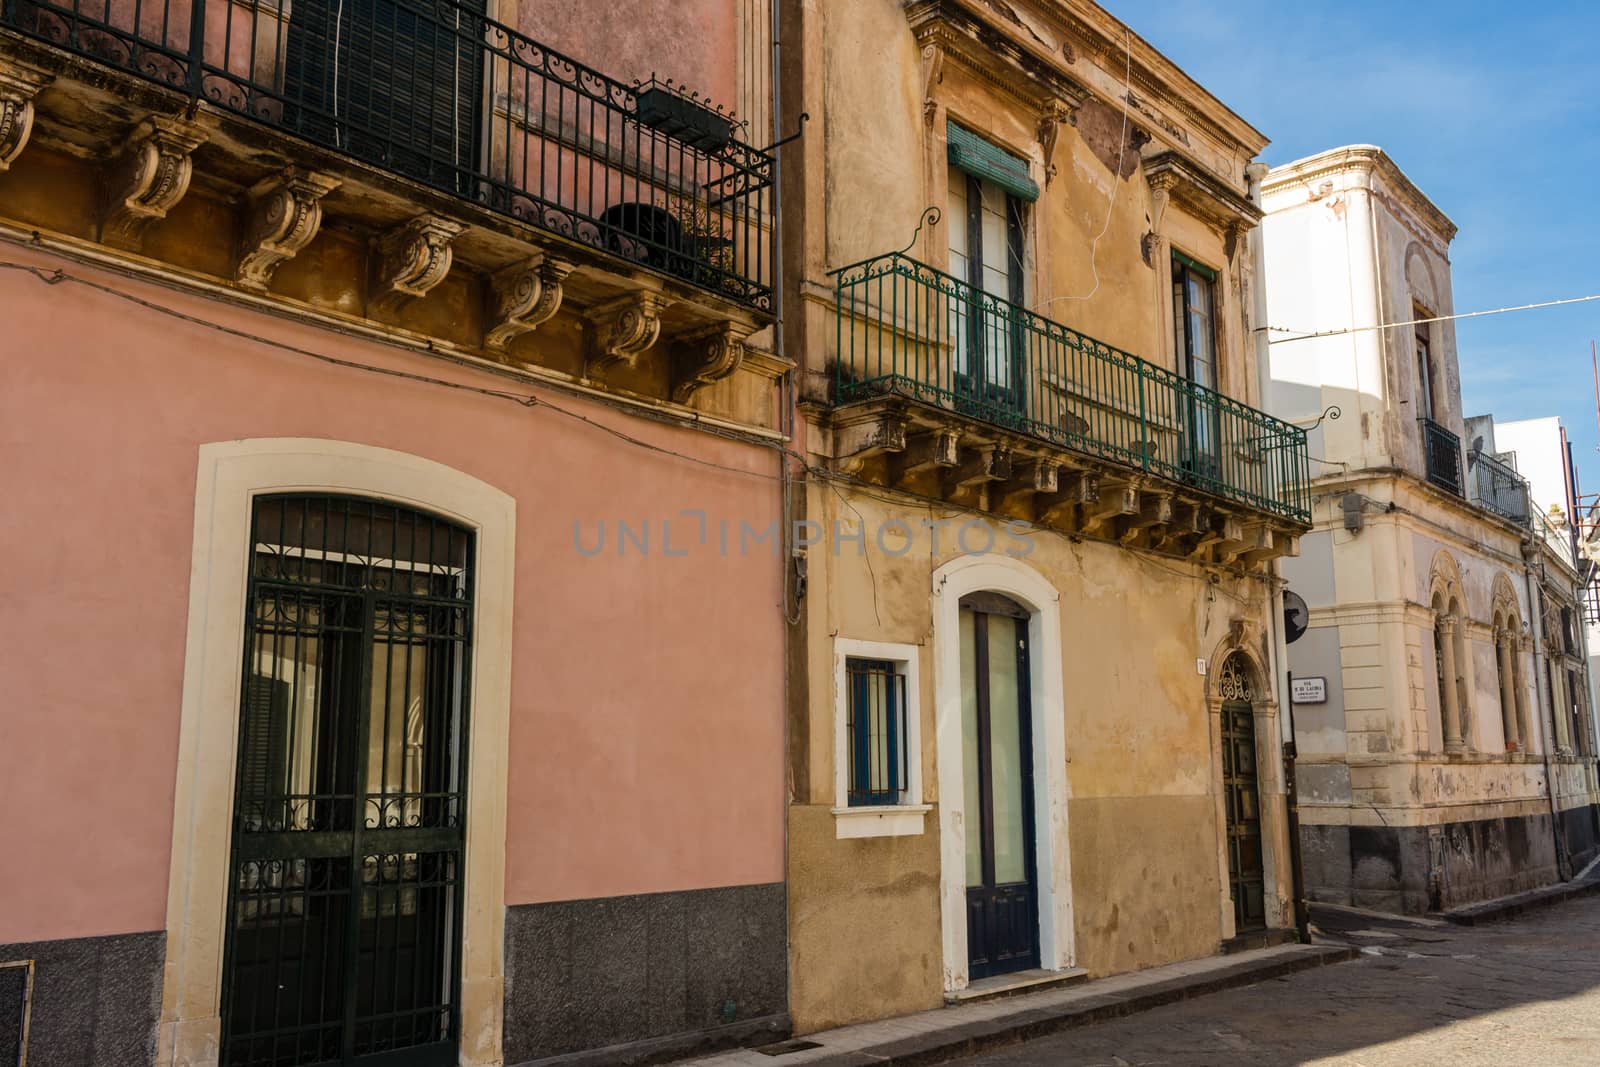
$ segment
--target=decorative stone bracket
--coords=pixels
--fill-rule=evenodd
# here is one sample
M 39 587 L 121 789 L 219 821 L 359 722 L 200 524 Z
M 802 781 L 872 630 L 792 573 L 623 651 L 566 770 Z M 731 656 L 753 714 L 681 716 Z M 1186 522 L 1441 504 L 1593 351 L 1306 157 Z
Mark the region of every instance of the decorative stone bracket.
M 204 130 L 190 122 L 153 115 L 140 124 L 107 175 L 107 198 L 102 217 L 101 238 L 104 243 L 129 250 L 139 250 L 148 225 L 165 217 L 187 192 L 192 174 L 191 153 L 207 139 Z
M 686 370 L 673 387 L 672 399 L 678 403 L 686 403 L 696 391 L 730 375 L 739 367 L 744 355 L 744 341 L 754 330 L 749 324 L 731 321 L 724 321 L 706 330 L 700 331 L 686 338 L 691 358 Z
M 384 310 L 395 311 L 409 300 L 424 296 L 447 276 L 452 262 L 451 242 L 466 229 L 463 225 L 438 216 L 422 215 L 392 230 L 379 240 L 376 251 L 373 295 L 369 302 Z
M 0 173 L 4 173 L 20 154 L 27 144 L 33 124 L 34 110 L 33 99 L 54 77 L 48 73 L 7 59 L 0 68 Z
M 493 277 L 490 314 L 491 327 L 485 333 L 484 346 L 492 351 L 503 353 L 512 340 L 535 329 L 558 313 L 563 297 L 563 281 L 576 269 L 574 264 L 540 252 L 499 272 Z
M 670 304 L 658 291 L 642 290 L 592 308 L 588 315 L 593 333 L 594 354 L 591 359 L 591 371 L 605 369 L 618 362 L 631 364 L 657 341 L 661 330 L 660 315 Z
M 266 291 L 277 268 L 307 246 L 316 236 L 322 220 L 321 199 L 341 184 L 340 179 L 290 166 L 278 177 L 265 180 L 250 191 L 252 206 L 248 229 L 240 250 L 240 257 L 235 276 L 240 284 L 258 291 Z

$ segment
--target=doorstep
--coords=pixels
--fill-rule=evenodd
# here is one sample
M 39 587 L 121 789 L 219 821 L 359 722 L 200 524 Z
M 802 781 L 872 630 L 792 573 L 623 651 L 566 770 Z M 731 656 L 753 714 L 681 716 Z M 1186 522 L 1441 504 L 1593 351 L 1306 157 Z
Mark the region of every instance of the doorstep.
M 945 995 L 946 1005 L 971 1003 L 1037 992 L 1081 982 L 1087 979 L 1088 972 L 1080 967 L 1057 971 L 1032 969 L 972 981 L 965 988 Z
M 944 1008 L 812 1034 L 761 1048 L 749 1048 L 685 1062 L 685 1067 L 879 1067 L 937 1064 L 1072 1028 L 1145 1011 L 1158 1006 L 1354 958 L 1358 950 L 1347 946 L 1293 944 L 1217 956 L 995 999 L 953 1004 Z

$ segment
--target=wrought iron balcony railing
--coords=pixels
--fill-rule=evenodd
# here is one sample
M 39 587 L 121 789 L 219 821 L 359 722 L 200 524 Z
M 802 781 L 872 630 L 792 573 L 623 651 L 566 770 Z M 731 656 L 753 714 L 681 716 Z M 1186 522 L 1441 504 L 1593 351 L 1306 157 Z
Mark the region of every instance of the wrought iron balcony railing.
M 773 165 L 770 155 L 739 142 L 731 118 L 662 84 L 629 87 L 485 16 L 482 0 L 0 0 L 0 25 L 178 91 L 406 178 L 760 309 L 770 307 L 769 242 Z
M 1295 522 L 1309 523 L 1309 467 L 1305 431 L 900 254 L 891 253 L 836 271 L 837 322 L 836 401 L 842 404 L 888 393 L 911 397 L 1085 454 L 1149 473 Z
M 1419 419 L 1422 428 L 1426 477 L 1429 482 L 1459 496 L 1466 496 L 1462 475 L 1462 455 L 1459 437 L 1447 428 L 1429 418 L 1424 417 Z
M 1480 507 L 1527 527 L 1531 522 L 1531 507 L 1529 485 L 1512 467 L 1487 453 L 1478 452 L 1469 456 L 1469 467 L 1472 471 L 1473 499 Z

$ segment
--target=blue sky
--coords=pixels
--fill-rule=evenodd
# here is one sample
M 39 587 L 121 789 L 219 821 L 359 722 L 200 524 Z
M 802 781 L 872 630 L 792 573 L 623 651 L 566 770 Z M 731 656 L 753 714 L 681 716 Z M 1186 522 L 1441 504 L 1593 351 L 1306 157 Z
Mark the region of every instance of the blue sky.
M 1460 228 L 1451 251 L 1456 313 L 1600 293 L 1600 4 L 1535 0 L 1526 3 L 1347 0 L 1325 6 L 1250 0 L 1211 5 L 1190 0 L 1102 0 L 1111 11 L 1272 140 L 1262 159 L 1275 165 L 1346 143 L 1377 143 Z M 1600 460 L 1589 343 L 1600 336 L 1600 301 L 1458 322 L 1456 326 L 1466 413 L 1493 412 L 1499 420 L 1560 414 L 1571 436 L 1584 491 L 1600 491 Z

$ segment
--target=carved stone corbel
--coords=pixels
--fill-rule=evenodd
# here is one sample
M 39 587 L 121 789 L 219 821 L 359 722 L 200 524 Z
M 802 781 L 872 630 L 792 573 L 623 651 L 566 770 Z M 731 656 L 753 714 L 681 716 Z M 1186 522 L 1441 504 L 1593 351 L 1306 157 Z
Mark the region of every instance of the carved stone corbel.
M 739 367 L 744 355 L 744 341 L 754 330 L 749 324 L 725 320 L 708 329 L 692 334 L 685 339 L 691 354 L 691 362 L 686 371 L 673 387 L 672 400 L 678 403 L 686 403 L 696 391 L 730 375 Z
M 1165 212 L 1171 200 L 1171 190 L 1176 181 L 1171 175 L 1162 174 L 1151 177 L 1148 182 L 1150 190 L 1151 204 L 1151 229 L 1144 237 L 1142 243 L 1142 253 L 1147 266 L 1156 267 L 1161 258 L 1160 254 L 1165 239 L 1161 233 Z
M 369 303 L 392 312 L 410 300 L 424 296 L 447 276 L 453 260 L 451 242 L 464 231 L 465 226 L 439 216 L 422 215 L 394 229 L 378 240 L 374 257 L 374 284 Z
M 235 275 L 240 284 L 255 290 L 266 291 L 277 268 L 307 246 L 316 236 L 322 220 L 321 199 L 340 185 L 340 180 L 331 176 L 290 166 L 280 176 L 265 180 L 250 191 L 252 208 Z
M 13 60 L 6 60 L 0 68 L 0 173 L 4 173 L 20 154 L 28 142 L 33 123 L 34 113 L 33 99 L 54 77 L 49 73 Z
M 922 48 L 921 57 L 924 79 L 923 108 L 925 123 L 931 127 L 934 123 L 937 115 L 938 105 L 934 97 L 934 87 L 942 81 L 942 73 L 944 61 L 944 50 L 938 43 L 928 43 Z
M 1253 227 L 1240 220 L 1236 220 L 1229 223 L 1226 227 L 1224 239 L 1224 247 L 1225 257 L 1229 262 L 1233 261 L 1241 240 Z
M 518 336 L 534 330 L 556 314 L 562 302 L 564 279 L 575 270 L 575 264 L 539 253 L 496 273 L 492 281 L 490 317 L 491 327 L 485 332 L 484 347 L 500 353 Z
M 1052 100 L 1047 103 L 1041 112 L 1037 130 L 1038 139 L 1042 149 L 1046 187 L 1048 188 L 1058 169 L 1053 165 L 1053 156 L 1058 140 L 1061 125 L 1073 121 L 1074 109 L 1061 100 Z
M 187 192 L 192 174 L 191 152 L 206 140 L 206 133 L 192 122 L 151 115 L 136 130 L 107 174 L 107 195 L 102 216 L 101 239 L 106 244 L 137 251 L 150 223 L 164 218 Z
M 591 370 L 600 370 L 619 362 L 631 364 L 658 339 L 661 330 L 660 315 L 670 303 L 657 291 L 641 290 L 592 308 L 587 315 L 592 328 L 594 353 L 590 361 Z

